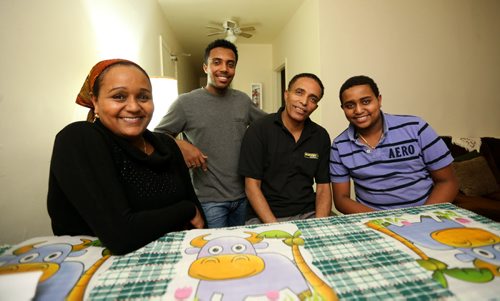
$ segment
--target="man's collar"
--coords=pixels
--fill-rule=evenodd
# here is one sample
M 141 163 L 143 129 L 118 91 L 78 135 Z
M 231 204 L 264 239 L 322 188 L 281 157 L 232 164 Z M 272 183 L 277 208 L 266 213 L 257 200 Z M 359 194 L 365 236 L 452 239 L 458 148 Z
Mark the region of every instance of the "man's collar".
M 213 96 L 219 97 L 223 97 L 227 95 L 229 93 L 230 87 L 228 87 L 222 90 L 220 90 L 213 88 L 217 91 L 219 91 L 222 93 L 213 93 L 205 86 L 201 88 L 207 93 Z
M 349 124 L 347 131 L 348 136 L 349 140 L 354 141 L 357 139 L 357 131 L 355 127 L 351 124 Z M 383 137 L 386 137 L 387 135 L 388 130 L 388 126 L 386 121 L 387 119 L 385 115 L 387 115 L 381 111 L 381 115 L 383 127 Z
M 279 108 L 274 117 L 274 122 L 280 124 L 282 126 L 284 126 L 281 116 L 281 115 L 284 110 L 284 106 L 283 106 Z

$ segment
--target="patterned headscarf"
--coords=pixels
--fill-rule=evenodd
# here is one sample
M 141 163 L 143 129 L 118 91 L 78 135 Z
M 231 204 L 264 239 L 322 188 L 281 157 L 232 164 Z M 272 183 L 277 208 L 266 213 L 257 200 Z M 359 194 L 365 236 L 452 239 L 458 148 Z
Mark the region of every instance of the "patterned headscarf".
M 124 62 L 132 64 L 142 69 L 142 68 L 135 63 L 131 61 L 123 59 L 110 59 L 108 60 L 104 60 L 99 62 L 92 68 L 85 81 L 76 99 L 76 103 L 85 107 L 91 108 L 86 119 L 89 121 L 93 121 L 95 118 L 94 110 L 94 106 L 91 100 L 91 93 L 94 87 L 95 82 L 105 69 L 115 64 Z

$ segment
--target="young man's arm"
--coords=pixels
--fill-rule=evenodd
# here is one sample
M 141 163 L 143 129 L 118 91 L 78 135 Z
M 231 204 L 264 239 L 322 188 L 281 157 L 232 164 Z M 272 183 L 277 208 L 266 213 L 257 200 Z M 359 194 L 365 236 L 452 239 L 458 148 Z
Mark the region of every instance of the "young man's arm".
M 174 134 L 167 131 L 165 131 L 164 134 L 174 139 L 181 152 L 184 159 L 185 163 L 188 168 L 196 168 L 201 167 L 205 172 L 207 169 L 207 156 L 201 152 L 201 150 L 192 144 L 187 141 L 178 138 L 178 134 Z
M 434 186 L 430 195 L 425 204 L 432 204 L 449 202 L 453 202 L 458 192 L 459 187 L 457 179 L 456 179 L 452 165 L 451 164 L 445 167 L 434 171 L 430 171 L 430 173 L 434 183 Z
M 320 217 L 326 217 L 331 215 L 332 203 L 332 201 L 331 188 L 329 183 L 322 183 L 316 185 L 316 194 L 315 213 L 315 217 L 319 218 Z
M 194 145 L 184 140 L 178 139 L 179 133 L 182 133 L 185 128 L 188 121 L 187 120 L 185 112 L 182 106 L 182 102 L 179 97 L 177 100 L 173 102 L 165 116 L 163 117 L 153 131 L 170 136 L 175 140 L 182 153 L 185 163 L 188 168 L 193 168 L 202 167 L 205 172 L 207 169 L 207 157 Z
M 201 152 L 201 150 L 192 144 L 184 140 L 177 138 L 178 134 L 173 134 L 169 132 L 164 132 L 164 134 L 174 139 L 182 154 L 186 165 L 189 168 L 194 168 L 201 167 L 205 172 L 207 169 L 207 156 Z
M 198 148 L 192 144 L 186 141 L 178 139 L 175 140 L 181 151 L 185 162 L 188 168 L 196 168 L 201 167 L 205 172 L 207 169 L 207 161 L 208 157 Z
M 350 198 L 350 182 L 349 182 L 337 183 L 332 182 L 333 199 L 337 210 L 345 214 L 371 212 L 375 210 L 358 202 Z
M 261 187 L 261 180 L 256 179 L 248 177 L 245 177 L 245 191 L 249 202 L 252 207 L 260 220 L 264 223 L 269 223 L 276 222 L 277 220 L 272 211 L 267 201 L 262 192 Z

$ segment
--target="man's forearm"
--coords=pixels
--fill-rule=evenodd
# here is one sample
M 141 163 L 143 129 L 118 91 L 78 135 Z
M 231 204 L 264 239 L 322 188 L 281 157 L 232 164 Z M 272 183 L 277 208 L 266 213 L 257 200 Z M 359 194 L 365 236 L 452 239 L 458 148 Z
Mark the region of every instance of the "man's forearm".
M 272 211 L 267 201 L 260 188 L 260 181 L 253 179 L 249 179 L 247 178 L 245 182 L 245 188 L 248 200 L 250 204 L 260 220 L 264 223 L 269 223 L 276 222 L 277 220 Z
M 435 204 L 440 203 L 453 202 L 457 194 L 457 190 L 454 184 L 452 183 L 436 183 L 429 197 L 425 203 L 426 205 L 429 204 Z
M 332 205 L 332 197 L 331 190 L 329 182 L 328 184 L 318 184 L 316 190 L 316 200 L 315 217 L 326 217 L 331 215 Z
M 431 171 L 431 176 L 434 182 L 434 186 L 425 204 L 432 204 L 449 202 L 453 202 L 458 192 L 459 186 L 458 181 L 454 173 L 453 169 L 450 164 L 449 166 L 443 168 L 435 171 Z
M 251 205 L 260 220 L 264 223 L 269 223 L 276 222 L 277 220 L 272 211 L 267 201 L 263 196 L 263 195 L 260 197 L 255 195 L 251 197 L 250 196 L 248 197 L 250 205 Z
M 333 199 L 336 209 L 341 212 L 345 214 L 357 213 L 370 212 L 375 210 L 358 202 L 350 198 L 350 182 L 348 181 L 339 183 L 332 182 L 332 189 Z
M 375 211 L 375 210 L 356 201 L 348 197 L 344 197 L 338 200 L 335 200 L 335 203 L 336 209 L 345 214 L 362 213 Z

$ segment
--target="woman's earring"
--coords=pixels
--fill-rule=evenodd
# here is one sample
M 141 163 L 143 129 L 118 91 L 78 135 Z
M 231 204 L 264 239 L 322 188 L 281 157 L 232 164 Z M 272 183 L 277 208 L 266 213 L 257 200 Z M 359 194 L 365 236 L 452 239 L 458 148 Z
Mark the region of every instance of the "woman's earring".
M 94 113 L 94 117 L 93 122 L 94 122 L 99 118 L 99 114 L 98 113 Z

